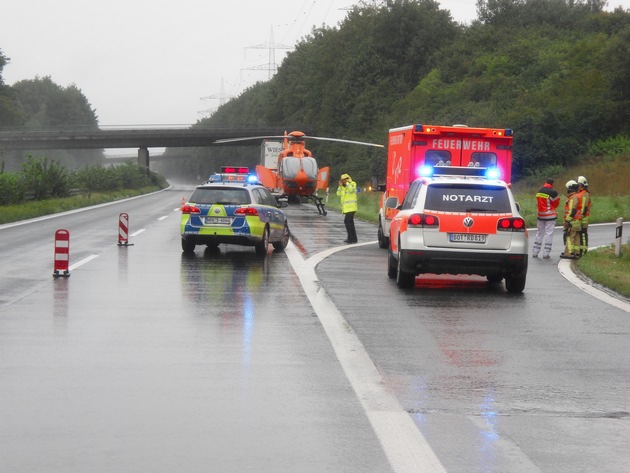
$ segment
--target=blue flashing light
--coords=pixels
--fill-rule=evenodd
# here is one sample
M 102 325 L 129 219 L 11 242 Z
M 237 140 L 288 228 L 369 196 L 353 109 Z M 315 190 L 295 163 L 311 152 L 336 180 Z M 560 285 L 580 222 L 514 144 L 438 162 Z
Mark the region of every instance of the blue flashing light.
M 415 127 L 415 132 L 419 133 L 423 131 L 423 127 L 424 128 L 422 124 L 416 124 Z
M 253 174 L 249 174 L 247 178 L 247 182 L 252 183 L 258 183 L 259 181 L 257 176 Z
M 513 136 L 513 130 L 511 129 L 505 129 L 504 134 L 506 136 Z
M 485 173 L 485 177 L 488 179 L 500 179 L 501 175 L 500 170 L 497 168 L 488 168 Z
M 434 174 L 435 170 L 433 166 L 428 165 L 424 165 L 419 168 L 419 176 L 426 177 L 430 177 Z

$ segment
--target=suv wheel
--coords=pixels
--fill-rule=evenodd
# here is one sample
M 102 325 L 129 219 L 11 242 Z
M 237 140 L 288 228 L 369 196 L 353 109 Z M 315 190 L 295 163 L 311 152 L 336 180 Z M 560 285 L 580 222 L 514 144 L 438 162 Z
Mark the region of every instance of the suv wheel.
M 395 278 L 397 275 L 397 260 L 394 258 L 393 253 L 391 249 L 389 249 L 388 254 L 388 271 L 387 273 L 389 278 Z
M 399 288 L 410 288 L 414 287 L 415 283 L 415 274 L 412 272 L 406 272 L 401 269 L 401 255 L 399 250 L 399 255 L 397 264 L 396 279 L 397 284 Z
M 510 293 L 520 293 L 524 290 L 526 282 L 526 273 L 521 274 L 512 274 L 505 277 L 505 282 L 506 290 Z
M 380 248 L 388 248 L 389 244 L 389 237 L 386 237 L 383 230 L 380 218 L 379 220 L 378 233 L 378 243 Z

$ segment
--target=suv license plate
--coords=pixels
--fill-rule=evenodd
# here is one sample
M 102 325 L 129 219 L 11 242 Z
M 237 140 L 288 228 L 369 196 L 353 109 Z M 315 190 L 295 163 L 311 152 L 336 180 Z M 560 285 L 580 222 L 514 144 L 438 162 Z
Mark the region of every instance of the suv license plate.
M 486 243 L 486 234 L 469 234 L 453 233 L 449 233 L 449 241 L 459 243 Z
M 231 223 L 231 218 L 229 217 L 206 217 L 205 220 L 205 224 L 210 225 L 230 225 Z

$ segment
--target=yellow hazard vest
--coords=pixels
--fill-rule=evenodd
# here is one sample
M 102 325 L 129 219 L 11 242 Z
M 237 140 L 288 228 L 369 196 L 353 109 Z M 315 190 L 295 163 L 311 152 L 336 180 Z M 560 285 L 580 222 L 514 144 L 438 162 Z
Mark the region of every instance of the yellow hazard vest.
M 337 194 L 340 198 L 342 209 L 343 214 L 351 212 L 356 212 L 358 208 L 357 200 L 356 185 L 355 181 L 349 181 L 343 186 L 339 186 L 337 189 Z

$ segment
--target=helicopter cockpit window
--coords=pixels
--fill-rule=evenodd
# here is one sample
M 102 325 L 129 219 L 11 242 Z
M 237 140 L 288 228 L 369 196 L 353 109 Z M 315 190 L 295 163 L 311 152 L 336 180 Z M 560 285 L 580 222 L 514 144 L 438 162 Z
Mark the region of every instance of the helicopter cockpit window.
M 300 161 L 298 157 L 289 156 L 282 159 L 281 164 L 281 172 L 283 177 L 291 179 L 296 177 L 300 169 Z
M 428 150 L 425 154 L 425 164 L 431 166 L 444 165 L 448 162 L 450 165 L 451 159 L 451 153 L 446 150 Z
M 317 179 L 318 173 L 318 168 L 317 163 L 315 159 L 311 157 L 302 157 L 302 166 L 305 172 L 309 179 Z

